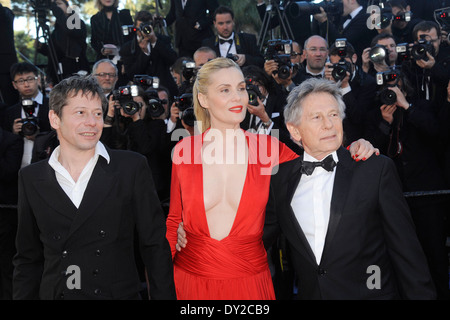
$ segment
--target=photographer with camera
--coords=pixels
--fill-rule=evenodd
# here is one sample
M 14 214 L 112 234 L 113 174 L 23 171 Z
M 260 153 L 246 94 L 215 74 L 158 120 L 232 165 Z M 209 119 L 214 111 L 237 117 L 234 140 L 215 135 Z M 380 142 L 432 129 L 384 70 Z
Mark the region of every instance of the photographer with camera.
M 397 43 L 411 43 L 414 41 L 413 36 L 413 30 L 416 25 L 423 20 L 415 16 L 411 11 L 411 6 L 404 0 L 389 0 L 388 4 L 391 8 L 393 17 L 392 24 L 392 33 L 396 39 Z
M 428 100 L 416 98 L 413 94 L 414 88 L 410 85 L 407 77 L 398 69 L 377 73 L 377 82 L 379 86 L 378 97 L 375 102 L 373 111 L 368 118 L 368 140 L 379 147 L 381 152 L 393 159 L 397 167 L 403 186 L 404 192 L 445 190 L 446 186 L 445 177 L 438 156 L 440 126 L 439 128 L 438 112 Z M 446 239 L 445 230 L 445 215 L 449 204 L 444 195 L 434 195 L 426 197 L 411 197 L 407 198 L 418 236 L 427 259 L 437 292 L 438 299 L 449 298 L 449 289 L 448 258 L 445 243 Z
M 337 39 L 335 43 L 330 47 L 329 54 L 329 58 L 330 62 L 327 62 L 325 66 L 325 78 L 337 83 L 339 85 L 346 107 L 346 116 L 343 121 L 344 131 L 344 145 L 346 146 L 350 143 L 364 137 L 364 124 L 366 115 L 368 110 L 367 104 L 375 98 L 376 92 L 376 85 L 375 78 L 365 72 L 356 64 L 357 56 L 352 45 L 345 39 Z
M 206 39 L 202 42 L 202 46 L 206 46 L 214 49 L 218 57 L 227 57 L 233 60 L 241 67 L 252 65 L 263 67 L 264 62 L 264 58 L 258 48 L 256 38 L 253 34 L 238 32 L 240 33 L 235 32 L 234 13 L 231 8 L 224 6 L 219 6 L 214 13 L 213 20 L 217 35 Z
M 48 103 L 48 98 L 43 95 L 39 90 L 40 77 L 37 69 L 34 65 L 27 63 L 17 63 L 11 66 L 10 72 L 13 86 L 18 92 L 20 96 L 20 102 L 11 106 L 4 111 L 3 128 L 15 134 L 22 135 L 24 142 L 24 146 L 23 150 L 22 163 L 21 168 L 31 163 L 35 137 L 39 133 L 51 131 L 48 115 L 49 106 Z
M 369 46 L 371 40 L 377 33 L 376 29 L 369 29 L 367 24 L 369 20 L 370 15 L 367 13 L 362 0 L 342 0 L 342 12 L 340 20 L 335 23 L 329 21 L 327 12 L 322 6 L 319 13 L 313 15 L 314 19 L 318 21 L 320 35 L 328 40 L 330 45 L 338 38 L 346 38 L 349 42 L 353 44 L 357 56 L 360 57 L 364 49 Z M 361 64 L 359 60 L 357 64 Z
M 86 42 L 87 34 L 86 25 L 76 12 L 72 14 L 72 10 L 66 0 L 51 0 L 51 4 L 50 8 L 56 20 L 54 29 L 50 36 L 50 40 L 54 49 L 46 43 L 41 43 L 37 38 L 35 44 L 38 52 L 48 57 L 49 61 L 47 69 L 47 75 L 55 86 L 58 82 L 58 75 L 63 79 L 68 77 L 80 71 L 84 71 L 86 74 L 89 73 L 90 69 L 86 54 L 87 46 Z M 79 25 L 72 26 L 69 22 L 73 17 L 75 15 L 76 21 Z
M 396 66 L 397 61 L 398 57 L 396 41 L 392 35 L 387 33 L 380 33 L 372 39 L 370 47 L 364 49 L 361 57 L 362 59 L 362 70 L 367 73 L 375 77 L 376 73 L 386 71 Z
M 141 11 L 136 14 L 134 26 L 126 26 L 133 29 L 129 32 L 133 34 L 133 39 L 122 46 L 120 50 L 120 54 L 124 67 L 127 80 L 131 81 L 135 75 L 145 74 L 159 78 L 161 84 L 169 89 L 171 96 L 178 96 L 178 89 L 174 80 L 170 73 L 170 68 L 175 62 L 177 58 L 177 54 L 172 47 L 170 37 L 160 34 L 156 34 L 153 27 L 154 23 L 153 17 L 151 13 L 147 11 Z
M 432 21 L 422 21 L 416 25 L 413 31 L 414 44 L 409 44 L 409 58 L 404 64 L 404 69 L 407 73 L 409 79 L 413 85 L 416 93 L 420 98 L 430 100 L 436 105 L 445 100 L 447 83 L 450 76 L 450 48 L 441 45 L 440 28 L 438 24 Z

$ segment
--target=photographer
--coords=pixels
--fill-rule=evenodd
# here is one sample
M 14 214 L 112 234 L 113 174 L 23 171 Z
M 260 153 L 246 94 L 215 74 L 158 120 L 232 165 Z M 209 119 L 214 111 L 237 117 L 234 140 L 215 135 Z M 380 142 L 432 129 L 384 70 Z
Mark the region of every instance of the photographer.
M 48 69 L 47 73 L 50 80 L 55 86 L 58 82 L 58 76 L 62 79 L 66 78 L 80 71 L 84 71 L 89 74 L 89 65 L 86 54 L 87 45 L 86 43 L 87 31 L 85 23 L 80 18 L 77 12 L 71 14 L 72 10 L 66 0 L 52 0 L 51 5 L 52 12 L 56 19 L 54 30 L 50 35 L 49 44 L 40 43 L 38 38 L 36 41 L 36 47 L 38 52 L 48 57 Z M 75 18 L 75 22 L 80 24 L 73 26 L 68 22 Z
M 170 68 L 175 62 L 177 58 L 177 54 L 172 47 L 170 38 L 160 34 L 155 34 L 153 26 L 153 16 L 147 11 L 141 11 L 136 14 L 134 27 L 136 31 L 133 31 L 134 35 L 132 40 L 124 44 L 120 50 L 120 54 L 122 59 L 128 81 L 132 80 L 134 75 L 145 74 L 158 77 L 161 84 L 169 89 L 171 96 L 178 96 L 178 90 L 175 82 L 170 73 Z
M 12 65 L 10 73 L 13 80 L 13 85 L 20 95 L 20 102 L 7 108 L 4 113 L 3 128 L 15 134 L 23 136 L 24 144 L 21 168 L 31 163 L 35 137 L 38 133 L 43 132 L 51 131 L 48 115 L 49 107 L 48 102 L 48 98 L 44 96 L 39 90 L 40 77 L 36 67 L 28 63 L 17 63 Z
M 95 0 L 95 6 L 100 11 L 91 17 L 91 45 L 97 54 L 96 61 L 105 58 L 118 58 L 118 52 L 123 43 L 132 40 L 132 36 L 123 36 L 122 29 L 122 25 L 132 25 L 133 21 L 129 9 L 117 10 L 119 0 Z M 117 60 L 112 59 L 117 65 Z
M 396 39 L 398 43 L 411 43 L 414 41 L 413 36 L 413 30 L 416 25 L 423 20 L 417 17 L 411 12 L 411 8 L 405 0 L 390 0 L 388 4 L 389 4 L 392 10 L 392 14 L 394 17 L 392 23 L 392 32 Z
M 446 88 L 450 73 L 450 48 L 441 45 L 440 32 L 440 28 L 438 24 L 432 21 L 422 21 L 416 25 L 413 31 L 413 36 L 415 41 L 411 48 L 412 59 L 404 63 L 404 70 L 408 73 L 408 77 L 414 87 L 416 93 L 420 98 L 429 100 L 436 104 L 445 100 L 446 94 Z
M 332 43 L 338 38 L 345 38 L 354 45 L 355 51 L 358 57 L 360 57 L 364 49 L 369 46 L 371 40 L 377 33 L 376 29 L 369 29 L 367 25 L 370 16 L 362 5 L 362 0 L 342 0 L 343 8 L 341 19 L 335 24 L 329 21 L 327 12 L 322 8 L 320 13 L 314 15 L 314 19 L 318 21 L 319 25 L 320 35 L 328 40 L 330 45 Z M 361 64 L 359 60 L 357 64 Z
M 374 100 L 376 93 L 376 83 L 375 78 L 363 71 L 360 67 L 356 65 L 357 57 L 352 45 L 344 39 L 339 39 L 330 47 L 329 54 L 329 61 L 325 66 L 325 78 L 338 83 L 346 106 L 345 114 L 346 116 L 343 121 L 344 131 L 344 145 L 346 146 L 350 143 L 364 137 L 364 124 L 366 115 L 368 110 L 367 106 L 369 102 Z
M 213 49 L 218 57 L 228 57 L 235 61 L 241 68 L 249 65 L 255 65 L 263 68 L 264 58 L 258 48 L 256 38 L 253 34 L 240 32 L 240 33 L 235 32 L 234 12 L 229 7 L 223 6 L 219 6 L 214 13 L 213 18 L 214 26 L 218 35 L 206 39 L 202 42 L 202 46 L 206 46 Z
M 440 164 L 437 154 L 440 130 L 437 111 L 428 100 L 415 98 L 412 94 L 414 90 L 410 85 L 406 76 L 398 70 L 394 69 L 377 75 L 377 83 L 382 82 L 377 100 L 374 104 L 379 111 L 371 113 L 368 124 L 369 141 L 380 148 L 380 151 L 394 160 L 403 185 L 403 192 L 444 190 L 446 185 L 443 170 Z M 428 262 L 438 295 L 438 299 L 449 298 L 449 289 L 448 258 L 445 243 L 444 217 L 448 203 L 444 196 L 433 195 L 425 197 L 411 197 L 407 199 L 416 228 L 417 233 Z
M 385 33 L 380 33 L 372 39 L 371 43 L 369 48 L 365 48 L 362 55 L 362 70 L 367 73 L 373 76 L 378 72 L 386 71 L 395 66 L 398 58 L 398 54 L 396 50 L 396 43 L 394 38 L 391 34 Z

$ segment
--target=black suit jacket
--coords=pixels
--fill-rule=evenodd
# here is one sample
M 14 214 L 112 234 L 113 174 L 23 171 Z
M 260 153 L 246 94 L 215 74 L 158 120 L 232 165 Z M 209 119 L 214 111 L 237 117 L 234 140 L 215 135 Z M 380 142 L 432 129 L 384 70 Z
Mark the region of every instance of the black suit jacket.
M 264 68 L 264 58 L 258 48 L 255 35 L 246 33 L 238 33 L 234 32 L 234 37 L 233 41 L 236 46 L 236 50 L 238 54 L 245 54 L 246 61 L 243 67 L 250 65 L 255 65 Z M 216 53 L 219 58 L 221 56 L 219 46 L 219 41 L 218 36 L 213 36 L 203 41 L 202 46 L 206 46 L 212 48 Z
M 207 38 L 213 35 L 212 29 L 211 27 L 213 22 L 212 15 L 218 6 L 219 6 L 217 0 L 188 0 L 185 7 L 183 10 L 181 0 L 171 0 L 171 7 L 165 19 L 168 26 L 175 22 L 175 46 L 180 49 L 179 55 L 181 56 L 185 55 L 186 51 L 191 52 L 191 56 L 195 50 L 199 48 L 203 39 Z M 200 30 L 195 29 L 196 22 L 198 22 L 200 26 Z M 208 9 L 209 14 L 206 13 Z
M 155 190 L 151 173 L 145 157 L 134 152 L 108 149 L 110 163 L 100 156 L 91 177 L 78 210 L 73 204 L 56 180 L 55 172 L 46 160 L 32 164 L 22 169 L 19 174 L 19 223 L 16 243 L 17 247 L 17 254 L 14 259 L 15 269 L 13 283 L 15 299 L 138 299 L 141 288 L 134 253 L 134 231 L 136 229 L 140 245 L 141 256 L 147 270 L 150 284 L 150 294 L 152 299 L 170 299 L 175 298 L 172 261 L 169 245 L 165 237 L 166 230 L 164 217 Z M 70 265 L 79 266 L 81 273 L 81 289 L 67 289 L 65 272 Z
M 265 244 L 269 244 L 276 231 L 281 229 L 290 244 L 292 262 L 298 277 L 298 292 L 300 299 L 394 299 L 398 298 L 419 299 L 435 299 L 435 293 L 425 257 L 417 238 L 407 204 L 403 197 L 400 183 L 394 166 L 391 160 L 384 156 L 372 157 L 363 162 L 356 162 L 352 160 L 348 151 L 342 148 L 337 151 L 338 159 L 331 202 L 329 222 L 322 256 L 319 266 L 290 204 L 300 180 L 301 158 L 281 164 L 278 173 L 272 176 L 266 214 L 266 223 L 264 231 Z M 374 265 L 380 268 L 380 289 L 369 289 L 366 282 L 372 273 L 367 268 Z
M 133 80 L 134 75 L 143 74 L 159 77 L 161 85 L 167 88 L 172 96 L 178 96 L 178 88 L 170 72 L 170 68 L 175 62 L 177 58 L 177 54 L 172 47 L 170 38 L 166 36 L 158 34 L 157 36 L 158 40 L 153 48 L 152 46 L 150 55 L 148 56 L 143 52 L 137 43 L 136 38 L 124 44 L 120 50 L 120 54 L 125 68 L 125 73 L 129 81 Z

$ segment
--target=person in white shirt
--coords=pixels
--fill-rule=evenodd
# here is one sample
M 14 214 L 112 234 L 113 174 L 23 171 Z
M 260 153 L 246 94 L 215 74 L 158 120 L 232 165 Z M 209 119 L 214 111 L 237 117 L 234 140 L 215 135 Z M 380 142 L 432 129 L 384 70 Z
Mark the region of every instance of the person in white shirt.
M 339 87 L 331 80 L 311 78 L 303 82 L 290 93 L 284 113 L 286 125 L 293 139 L 305 149 L 303 156 L 280 165 L 276 174 L 272 177 L 266 213 L 266 220 L 263 239 L 267 248 L 281 230 L 289 244 L 292 263 L 298 279 L 298 298 L 303 299 L 359 299 L 436 299 L 436 294 L 425 256 L 418 239 L 408 206 L 403 196 L 401 184 L 394 164 L 391 159 L 381 155 L 362 161 L 353 161 L 349 152 L 342 147 L 343 137 L 342 121 L 345 116 L 345 107 Z
M 135 241 L 137 241 L 148 278 L 149 297 L 153 299 L 174 299 L 175 295 L 170 247 L 165 237 L 165 220 L 154 185 L 151 171 L 145 157 L 135 152 L 109 149 L 99 141 L 103 128 L 103 114 L 107 104 L 103 92 L 94 77 L 75 77 L 62 80 L 51 92 L 49 117 L 51 125 L 56 131 L 60 144 L 53 152 L 49 160 L 31 164 L 19 172 L 18 228 L 16 241 L 17 253 L 14 259 L 13 299 L 141 299 L 141 284 L 135 258 Z

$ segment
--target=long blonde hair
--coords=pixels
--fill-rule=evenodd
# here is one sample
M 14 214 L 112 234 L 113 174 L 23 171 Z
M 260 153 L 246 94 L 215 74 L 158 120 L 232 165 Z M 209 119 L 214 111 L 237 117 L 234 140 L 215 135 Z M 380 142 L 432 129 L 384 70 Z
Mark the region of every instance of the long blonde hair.
M 201 124 L 200 129 L 202 133 L 208 129 L 211 125 L 210 115 L 207 109 L 202 107 L 198 98 L 199 93 L 207 95 L 207 89 L 211 82 L 213 74 L 217 71 L 226 68 L 236 68 L 241 72 L 239 65 L 229 58 L 219 57 L 205 63 L 198 71 L 193 87 L 193 92 L 194 112 L 197 122 Z

